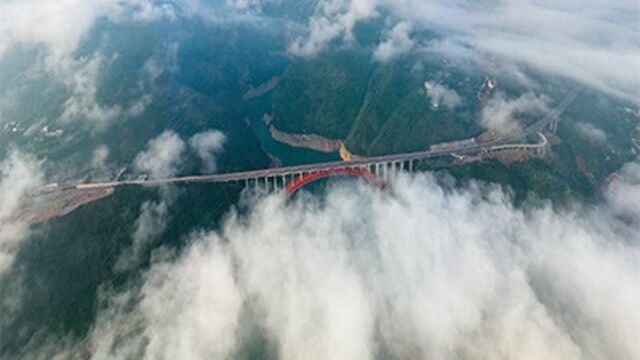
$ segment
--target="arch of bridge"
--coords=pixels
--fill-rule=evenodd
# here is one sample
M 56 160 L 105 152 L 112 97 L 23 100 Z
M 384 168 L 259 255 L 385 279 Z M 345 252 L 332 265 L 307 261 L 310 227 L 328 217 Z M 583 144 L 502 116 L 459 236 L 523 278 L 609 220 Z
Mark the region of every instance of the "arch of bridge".
M 288 184 L 286 189 L 288 194 L 293 194 L 301 188 L 308 184 L 328 177 L 344 175 L 361 177 L 373 184 L 382 188 L 387 188 L 388 184 L 383 179 L 369 171 L 368 169 L 360 167 L 355 168 L 343 168 L 323 170 L 308 173 Z

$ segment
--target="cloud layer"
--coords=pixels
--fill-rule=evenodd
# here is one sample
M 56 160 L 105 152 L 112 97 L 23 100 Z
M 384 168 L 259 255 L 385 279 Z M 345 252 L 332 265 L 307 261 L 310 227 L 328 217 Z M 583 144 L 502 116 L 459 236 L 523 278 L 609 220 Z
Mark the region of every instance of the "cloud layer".
M 148 174 L 151 178 L 158 179 L 163 179 L 175 176 L 179 171 L 185 159 L 185 153 L 187 149 L 187 143 L 177 134 L 171 130 L 167 130 L 155 138 L 149 141 L 146 149 L 138 154 L 134 160 L 134 166 L 138 172 Z M 203 173 L 212 173 L 216 171 L 216 156 L 223 151 L 223 147 L 226 142 L 226 138 L 224 134 L 217 130 L 208 130 L 193 135 L 189 140 L 188 144 L 203 163 L 202 170 Z
M 601 129 L 589 123 L 583 122 L 577 122 L 575 126 L 578 131 L 584 138 L 597 145 L 604 145 L 607 141 L 608 137 L 606 133 Z
M 549 99 L 543 96 L 538 96 L 532 93 L 525 94 L 515 99 L 507 99 L 505 93 L 497 93 L 482 110 L 480 116 L 480 124 L 488 130 L 494 131 L 501 134 L 507 134 L 512 133 L 518 129 L 519 121 L 521 116 L 539 116 L 549 111 L 548 103 Z
M 380 43 L 373 53 L 374 58 L 379 61 L 385 62 L 411 50 L 415 44 L 411 37 L 412 25 L 405 21 L 403 21 L 394 26 L 387 35 L 384 41 Z
M 38 0 L 10 0 L 0 3 L 0 58 L 12 48 L 18 45 L 29 47 L 44 46 L 51 61 L 58 62 L 71 55 L 77 48 L 98 19 L 107 18 L 113 21 L 123 21 L 127 20 L 142 21 L 149 21 L 164 18 L 171 19 L 175 17 L 175 11 L 172 6 L 151 0 L 62 0 L 53 2 Z
M 440 84 L 436 84 L 426 83 L 425 87 L 427 91 L 427 96 L 431 99 L 431 103 L 434 108 L 438 108 L 441 104 L 450 110 L 454 110 L 454 109 L 462 104 L 462 99 L 455 90 L 449 88 L 445 86 Z
M 21 241 L 26 237 L 28 230 L 28 224 L 13 219 L 29 191 L 40 185 L 43 180 L 43 175 L 41 169 L 41 162 L 37 160 L 32 156 L 13 150 L 9 154 L 7 158 L 0 162 L 0 277 L 10 268 L 13 263 L 14 257 Z
M 458 191 L 442 185 L 428 176 L 402 177 L 395 184 L 395 195 L 380 193 L 363 185 L 335 186 L 322 201 L 305 196 L 292 203 L 273 195 L 251 204 L 248 215 L 231 215 L 220 231 L 194 234 L 189 248 L 177 257 L 163 250 L 156 251 L 154 264 L 141 284 L 110 296 L 82 350 L 97 358 L 200 359 L 232 357 L 244 346 L 251 328 L 257 327 L 277 350 L 278 359 L 372 359 L 383 354 L 389 358 L 454 359 L 635 359 L 640 352 L 636 337 L 640 327 L 637 305 L 640 300 L 640 222 L 624 222 L 617 216 L 630 210 L 612 203 L 571 211 L 556 212 L 549 206 L 529 206 L 517 210 L 501 190 L 488 186 L 475 185 Z M 624 179 L 610 192 L 637 192 L 637 184 Z M 66 357 L 75 352 L 74 347 L 61 351 Z
M 195 135 L 189 139 L 189 144 L 203 162 L 202 171 L 204 173 L 213 173 L 217 170 L 216 159 L 216 155 L 220 154 L 223 150 L 223 147 L 227 140 L 226 136 L 222 132 L 215 130 L 210 130 L 208 131 L 202 132 Z
M 111 36 L 109 30 L 91 33 L 97 23 L 102 20 L 116 26 L 129 23 L 174 22 L 180 17 L 188 21 L 196 19 L 218 24 L 251 21 L 251 7 L 221 0 L 206 2 L 198 0 L 159 1 L 151 0 L 69 0 L 52 1 L 31 0 L 9 0 L 0 2 L 0 68 L 7 54 L 16 49 L 26 54 L 29 66 L 21 80 L 22 84 L 42 78 L 53 81 L 65 87 L 68 93 L 67 99 L 61 107 L 62 112 L 59 121 L 89 121 L 91 130 L 103 130 L 115 120 L 139 116 L 151 100 L 149 88 L 142 78 L 138 80 L 140 96 L 129 101 L 110 105 L 102 103 L 98 96 L 102 79 L 112 61 L 125 54 L 112 53 L 105 56 Z M 98 49 L 88 52 L 83 51 L 92 48 L 91 41 L 99 43 Z
M 637 24 L 640 17 L 640 8 L 634 0 L 611 1 L 601 0 L 575 1 L 571 0 L 553 1 L 525 0 L 513 1 L 435 0 L 431 1 L 411 0 L 321 0 L 317 13 L 309 20 L 306 33 L 292 40 L 290 52 L 296 55 L 308 56 L 316 54 L 331 42 L 337 40 L 352 41 L 352 32 L 357 23 L 381 16 L 387 16 L 412 23 L 417 30 L 427 30 L 437 34 L 437 38 L 423 42 L 423 48 L 458 60 L 463 58 L 499 69 L 501 75 L 519 76 L 518 68 L 525 66 L 553 76 L 567 77 L 602 91 L 637 103 L 640 96 L 640 72 L 637 67 L 640 62 L 640 30 Z
M 95 325 L 85 341 L 62 349 L 57 344 L 48 350 L 61 357 L 202 359 L 231 357 L 247 343 L 247 330 L 257 326 L 283 359 L 372 359 L 383 354 L 393 358 L 570 359 L 636 359 L 640 351 L 636 337 L 640 330 L 637 306 L 640 302 L 640 165 L 628 164 L 606 194 L 606 203 L 587 209 L 556 211 L 547 206 L 515 209 L 502 191 L 480 185 L 457 191 L 442 186 L 429 176 L 399 179 L 394 197 L 360 186 L 337 186 L 321 201 L 306 197 L 291 203 L 275 196 L 255 200 L 246 215 L 231 215 L 220 231 L 193 234 L 192 245 L 181 255 L 157 249 L 150 270 L 123 292 L 107 291 Z M 387 0 L 327 0 L 321 2 L 303 34 L 293 39 L 288 50 L 298 56 L 312 56 L 336 39 L 351 43 L 356 23 L 388 13 L 397 18 L 373 55 L 382 62 L 416 47 L 458 58 L 464 56 L 531 67 L 552 75 L 566 76 L 622 98 L 638 101 L 640 84 L 637 72 L 638 54 L 637 3 L 625 0 L 612 4 L 594 0 L 552 2 L 527 0 L 507 2 Z M 105 60 L 100 55 L 76 60 L 72 55 L 97 18 L 142 20 L 175 18 L 175 9 L 152 1 L 47 1 L 25 0 L 0 3 L 0 57 L 16 45 L 44 46 L 48 65 L 63 76 L 72 96 L 65 105 L 63 117 L 109 120 L 128 112 L 126 108 L 100 106 L 96 101 L 96 80 Z M 26 236 L 27 226 L 10 220 L 27 191 L 41 182 L 39 162 L 14 151 L 0 166 L 0 273 L 11 265 L 18 244 Z M 151 141 L 135 161 L 136 169 L 155 178 L 171 177 L 179 172 L 188 144 L 170 130 Z M 130 269 L 164 229 L 170 210 L 170 201 L 143 203 L 131 246 L 116 267 Z M 515 114 L 546 111 L 546 99 L 530 94 L 514 100 L 498 95 L 482 113 L 483 124 L 490 129 L 513 129 Z M 204 162 L 204 172 L 215 172 L 215 155 L 221 151 L 225 136 L 215 130 L 194 136 L 188 143 Z M 460 102 L 447 88 L 436 88 L 428 96 L 454 109 Z M 426 28 L 439 32 L 437 40 L 422 42 L 410 34 Z M 204 7 L 198 0 L 180 2 L 184 13 L 195 13 Z M 241 10 L 251 6 L 249 1 L 231 4 Z M 96 152 L 96 164 L 103 164 L 107 156 Z M 36 357 L 52 357 L 40 350 L 35 351 Z
M 179 135 L 170 130 L 166 130 L 159 136 L 149 141 L 146 150 L 138 154 L 134 161 L 134 165 L 137 171 L 148 174 L 150 178 L 157 179 L 169 178 L 177 174 L 179 167 L 183 162 L 183 157 L 186 150 L 186 145 Z

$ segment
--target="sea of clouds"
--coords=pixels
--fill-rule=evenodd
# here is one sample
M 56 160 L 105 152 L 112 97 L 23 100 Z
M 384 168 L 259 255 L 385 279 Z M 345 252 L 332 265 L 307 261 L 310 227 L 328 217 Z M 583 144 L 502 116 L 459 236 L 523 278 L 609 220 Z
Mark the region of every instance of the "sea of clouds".
M 373 359 L 377 356 L 402 359 L 637 359 L 640 355 L 640 311 L 640 165 L 630 162 L 607 188 L 600 204 L 558 209 L 534 201 L 514 208 L 508 192 L 490 185 L 474 184 L 458 190 L 430 175 L 402 176 L 393 185 L 393 195 L 357 183 L 334 186 L 321 199 L 304 195 L 290 202 L 277 195 L 245 198 L 245 212 L 230 214 L 219 230 L 192 233 L 186 250 L 178 253 L 156 248 L 150 268 L 122 289 L 103 288 L 95 325 L 83 339 L 54 335 L 45 345 L 24 349 L 24 358 L 165 359 L 221 359 L 233 357 L 255 336 L 248 329 L 257 328 L 283 359 Z M 409 51 L 443 54 L 455 59 L 498 60 L 516 78 L 522 65 L 555 76 L 564 76 L 621 99 L 636 101 L 639 97 L 640 32 L 636 24 L 640 12 L 636 1 L 560 1 L 526 0 L 511 1 L 321 0 L 313 17 L 294 28 L 288 48 L 290 56 L 313 57 L 336 39 L 349 44 L 356 24 L 390 13 L 387 30 L 373 55 L 375 61 L 387 61 Z M 107 59 L 98 53 L 79 58 L 74 54 L 97 20 L 124 21 L 173 21 L 180 16 L 202 17 L 214 22 L 225 22 L 218 9 L 195 0 L 166 3 L 145 0 L 63 1 L 12 0 L 0 2 L 0 57 L 18 46 L 42 48 L 40 67 L 58 76 L 71 92 L 64 111 L 67 117 L 108 122 L 129 112 L 128 106 L 107 107 L 96 102 L 97 80 Z M 14 150 L 0 165 L 0 278 L 10 269 L 21 244 L 29 235 L 29 226 L 12 220 L 22 198 L 43 182 L 42 161 Z M 174 175 L 189 147 L 200 156 L 205 172 L 216 171 L 215 156 L 226 142 L 223 134 L 212 131 L 186 141 L 170 131 L 151 141 L 135 161 L 136 169 L 157 178 Z M 141 250 L 151 247 L 174 203 L 166 192 L 160 201 L 143 203 L 133 236 L 134 244 L 115 266 L 122 271 L 137 267 Z M 514 100 L 498 97 L 484 112 L 507 120 L 513 112 L 536 112 L 547 107 L 546 98 L 532 94 Z M 226 2 L 234 21 L 259 21 L 259 1 Z M 1 325 L 20 304 L 19 278 L 3 295 Z M 439 37 L 429 42 L 416 37 L 417 30 L 437 30 Z M 105 163 L 109 149 L 96 153 L 97 165 Z M 593 129 L 582 127 L 586 136 L 596 136 Z
M 382 39 L 374 53 L 375 59 L 385 61 L 406 52 L 415 51 L 438 54 L 457 61 L 465 60 L 494 71 L 501 76 L 510 77 L 531 86 L 536 82 L 524 74 L 524 69 L 533 69 L 546 75 L 568 78 L 608 94 L 637 103 L 640 96 L 640 73 L 637 68 L 640 61 L 640 8 L 635 0 L 624 0 L 613 2 L 602 0 L 575 1 L 525 0 L 504 1 L 500 0 L 320 0 L 314 14 L 308 21 L 301 34 L 293 38 L 289 46 L 289 53 L 304 57 L 314 56 L 337 40 L 348 45 L 354 41 L 353 31 L 358 24 L 377 18 L 385 18 L 389 28 L 386 38 Z M 422 39 L 416 32 L 423 30 L 435 33 L 434 39 Z
M 495 186 L 476 183 L 460 189 L 429 174 L 400 176 L 393 184 L 393 193 L 377 190 L 363 183 L 334 184 L 322 198 L 303 195 L 291 201 L 279 195 L 257 196 L 246 194 L 243 204 L 247 211 L 230 213 L 219 230 L 194 232 L 189 238 L 190 246 L 178 254 L 163 248 L 155 249 L 151 268 L 123 289 L 103 288 L 96 323 L 84 340 L 52 339 L 47 346 L 29 350 L 33 358 L 154 359 L 231 359 L 256 336 L 250 329 L 257 329 L 281 359 L 374 359 L 378 356 L 401 359 L 636 359 L 640 353 L 640 315 L 636 309 L 640 301 L 640 166 L 631 163 L 609 187 L 601 204 L 558 210 L 536 200 L 514 208 L 509 193 Z

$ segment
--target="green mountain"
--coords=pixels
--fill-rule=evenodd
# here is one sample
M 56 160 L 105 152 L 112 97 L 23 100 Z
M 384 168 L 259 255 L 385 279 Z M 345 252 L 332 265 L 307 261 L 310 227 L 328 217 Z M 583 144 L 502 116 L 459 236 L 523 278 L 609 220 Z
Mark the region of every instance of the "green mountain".
M 414 56 L 384 64 L 371 60 L 370 52 L 363 50 L 339 50 L 327 52 L 313 59 L 295 61 L 288 67 L 273 95 L 273 105 L 274 125 L 281 130 L 294 133 L 312 133 L 334 139 L 344 140 L 348 148 L 356 154 L 369 155 L 426 149 L 433 143 L 460 139 L 476 135 L 479 131 L 468 111 L 474 104 L 461 106 L 454 111 L 444 108 L 434 109 L 424 89 L 424 81 L 445 77 L 444 81 L 456 80 L 455 70 L 450 70 L 454 75 L 444 70 L 441 64 L 424 63 Z M 474 88 L 481 79 L 468 79 L 460 85 L 456 84 L 462 93 L 471 93 L 471 99 L 475 99 Z

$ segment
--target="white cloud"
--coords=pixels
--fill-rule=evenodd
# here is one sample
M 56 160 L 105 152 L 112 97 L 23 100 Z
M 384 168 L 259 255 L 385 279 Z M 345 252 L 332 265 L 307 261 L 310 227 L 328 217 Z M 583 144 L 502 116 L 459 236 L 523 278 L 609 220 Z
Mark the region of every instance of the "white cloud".
M 180 13 L 189 18 L 196 18 L 212 24 L 219 25 L 242 24 L 254 26 L 262 26 L 268 23 L 268 19 L 261 15 L 260 9 L 263 2 L 271 2 L 271 0 L 231 0 L 219 1 L 197 0 L 181 0 L 175 3 L 178 8 Z
M 136 269 L 142 259 L 144 254 L 165 230 L 170 216 L 169 208 L 175 201 L 178 195 L 173 187 L 161 187 L 160 192 L 160 201 L 146 201 L 141 205 L 140 214 L 135 223 L 131 246 L 121 254 L 115 265 L 115 271 L 125 271 Z M 146 150 L 138 154 L 133 163 L 138 172 L 146 173 L 153 179 L 165 179 L 176 175 L 183 161 L 187 146 L 177 133 L 167 130 L 159 136 L 149 141 Z M 212 130 L 196 134 L 189 140 L 189 144 L 203 160 L 203 171 L 214 172 L 216 167 L 215 155 L 221 151 L 226 138 L 221 132 Z
M 628 163 L 617 175 L 619 175 L 613 180 L 609 186 L 609 190 L 606 194 L 614 212 L 625 216 L 636 221 L 640 221 L 640 162 Z
M 227 140 L 225 135 L 221 132 L 216 130 L 210 130 L 196 134 L 189 139 L 189 144 L 203 162 L 202 173 L 214 173 L 217 168 L 215 156 L 223 151 L 223 147 Z
M 458 190 L 440 187 L 431 176 L 398 179 L 393 196 L 364 186 L 335 186 L 322 201 L 306 196 L 292 203 L 273 195 L 252 205 L 247 215 L 230 215 L 220 231 L 194 235 L 191 247 L 176 257 L 161 250 L 143 285 L 110 297 L 110 305 L 101 310 L 87 349 L 96 358 L 167 358 L 198 359 L 231 357 L 242 343 L 243 309 L 252 308 L 252 318 L 275 344 L 280 359 L 374 359 L 383 347 L 387 356 L 432 359 L 480 358 L 503 359 L 635 359 L 640 352 L 637 335 L 640 330 L 640 315 L 636 310 L 640 297 L 640 222 L 621 222 L 615 214 L 632 214 L 621 208 L 612 213 L 606 205 L 557 213 L 551 206 L 514 208 L 506 195 L 496 188 L 479 186 Z M 638 183 L 626 183 L 637 192 Z
M 41 169 L 41 162 L 37 160 L 32 156 L 20 153 L 12 149 L 7 158 L 0 162 L 0 275 L 2 275 L 12 264 L 20 243 L 27 236 L 28 225 L 18 220 L 14 219 L 15 213 L 19 208 L 29 191 L 42 184 L 43 177 Z
M 187 251 L 189 255 L 174 262 L 164 260 L 156 263 L 146 277 L 146 281 L 140 288 L 117 295 L 107 295 L 108 307 L 98 314 L 98 321 L 91 334 L 88 344 L 80 347 L 91 354 L 93 359 L 119 359 L 135 357 L 141 359 L 226 359 L 231 355 L 237 342 L 239 316 L 243 303 L 243 294 L 233 279 L 235 270 L 227 249 L 220 245 L 209 243 L 200 243 Z M 68 358 L 81 352 L 72 347 L 59 353 Z M 133 300 L 135 308 L 131 308 Z
M 518 116 L 527 115 L 540 115 L 549 111 L 548 98 L 530 93 L 525 94 L 516 99 L 511 100 L 506 98 L 505 93 L 497 93 L 482 110 L 480 122 L 483 127 L 501 134 L 507 134 L 512 133 L 518 130 Z
M 136 117 L 143 113 L 146 107 L 152 100 L 151 95 L 144 94 L 127 106 L 118 104 L 111 106 L 100 104 L 97 95 L 99 87 L 99 79 L 103 74 L 108 60 L 98 51 L 88 58 L 70 59 L 58 63 L 56 67 L 48 69 L 69 89 L 70 94 L 63 106 L 63 112 L 60 119 L 65 122 L 80 121 L 89 122 L 94 131 L 104 130 L 114 121 L 120 118 Z M 146 93 L 145 83 L 140 81 L 138 85 L 140 93 Z
M 96 55 L 90 59 L 83 59 L 71 62 L 71 67 L 61 71 L 65 83 L 72 93 L 65 103 L 61 120 L 68 121 L 79 119 L 87 120 L 97 125 L 103 125 L 109 123 L 122 114 L 122 108 L 118 105 L 111 107 L 106 107 L 99 104 L 96 97 L 97 96 L 98 78 L 100 72 L 103 67 L 105 59 L 101 55 Z
M 91 166 L 95 169 L 101 170 L 105 168 L 108 157 L 110 152 L 108 146 L 104 145 L 100 145 L 94 150 L 92 155 Z
M 144 201 L 140 207 L 140 213 L 135 222 L 131 245 L 119 256 L 114 267 L 117 272 L 135 270 L 144 258 L 145 252 L 149 250 L 162 233 L 166 230 L 170 216 L 170 207 L 176 200 L 179 194 L 176 188 L 169 185 L 158 188 L 160 198 L 156 201 Z M 155 179 L 165 179 L 176 175 L 184 159 L 184 155 L 187 147 L 185 143 L 177 134 L 170 130 L 166 130 L 159 136 L 149 141 L 146 150 L 138 154 L 133 162 L 137 171 L 146 173 Z
M 134 161 L 134 166 L 138 172 L 147 173 L 151 178 L 160 179 L 171 177 L 176 175 L 183 161 L 187 145 L 180 137 L 180 136 L 171 130 L 166 130 L 159 136 L 149 141 L 146 149 L 137 155 Z M 193 149 L 203 162 L 203 172 L 208 173 L 216 172 L 216 160 L 215 156 L 219 154 L 223 151 L 223 146 L 227 140 L 225 136 L 222 132 L 215 130 L 210 130 L 195 134 L 189 140 L 189 146 Z
M 411 37 L 412 25 L 406 21 L 402 21 L 393 27 L 387 35 L 386 39 L 378 45 L 373 54 L 374 59 L 382 62 L 386 62 L 393 58 L 394 58 L 411 50 L 415 45 L 413 40 Z
M 598 145 L 602 145 L 606 143 L 608 137 L 606 133 L 602 129 L 598 128 L 593 125 L 589 123 L 583 122 L 576 123 L 576 128 L 580 134 L 593 143 Z
M 30 72 L 51 75 L 68 88 L 69 96 L 63 107 L 62 120 L 86 120 L 91 122 L 91 129 L 102 130 L 114 120 L 121 117 L 134 117 L 141 114 L 151 99 L 147 94 L 127 105 L 119 104 L 108 106 L 100 103 L 97 97 L 99 86 L 99 79 L 110 59 L 103 57 L 101 48 L 92 53 L 80 56 L 77 51 L 82 45 L 98 20 L 107 19 L 115 24 L 129 22 L 175 21 L 179 14 L 187 19 L 200 18 L 219 24 L 236 21 L 252 21 L 253 7 L 247 2 L 242 7 L 230 2 L 224 5 L 207 3 L 197 0 L 182 0 L 174 2 L 161 2 L 153 0 L 60 0 L 56 1 L 36 0 L 8 0 L 0 2 L 0 63 L 6 53 L 17 47 L 28 50 L 34 50 L 35 60 Z
M 158 202 L 145 201 L 141 206 L 141 211 L 139 216 L 135 223 L 135 229 L 132 238 L 133 241 L 131 247 L 123 252 L 117 260 L 115 267 L 116 271 L 122 271 L 134 269 L 138 266 L 144 253 L 158 236 L 162 234 L 166 228 L 169 215 L 169 205 L 173 202 L 166 199 Z
M 149 0 L 60 0 L 56 1 L 36 0 L 9 0 L 0 3 L 0 57 L 14 46 L 21 45 L 29 47 L 38 46 L 43 46 L 48 50 L 49 61 L 56 62 L 62 61 L 76 50 L 97 19 L 102 18 L 108 18 L 114 21 L 118 21 L 129 18 L 134 20 L 147 21 L 156 20 L 164 17 L 171 18 L 174 13 L 172 8 L 167 4 L 162 4 Z
M 427 83 L 425 86 L 427 91 L 427 95 L 431 98 L 431 102 L 433 106 L 437 108 L 442 104 L 450 110 L 454 110 L 454 109 L 462 104 L 462 99 L 455 90 L 449 88 L 443 85 L 439 84 L 434 84 Z
M 174 132 L 170 130 L 166 130 L 159 136 L 149 141 L 146 150 L 138 154 L 134 161 L 134 165 L 137 171 L 147 173 L 152 179 L 162 179 L 171 177 L 176 175 L 183 160 L 183 155 L 186 149 L 186 145 L 182 139 Z
M 515 64 L 525 65 L 553 76 L 563 76 L 616 96 L 636 102 L 640 99 L 640 73 L 637 68 L 640 61 L 640 33 L 637 26 L 640 10 L 635 0 L 625 0 L 613 2 L 602 0 L 576 1 L 572 0 L 552 1 L 524 0 L 513 1 L 437 0 L 430 1 L 414 0 L 322 0 L 320 9 L 336 9 L 332 11 L 320 10 L 309 20 L 307 28 L 308 35 L 295 38 L 291 47 L 293 54 L 312 55 L 335 39 L 348 39 L 355 23 L 369 19 L 379 14 L 387 14 L 401 21 L 409 21 L 419 28 L 436 32 L 439 38 L 428 45 L 430 49 L 454 58 L 462 54 L 480 63 L 493 62 L 502 75 L 521 76 L 508 71 L 519 68 Z M 367 11 L 353 11 L 354 7 Z M 346 17 L 351 21 L 342 21 Z
M 36 57 L 31 72 L 47 73 L 66 86 L 69 92 L 69 97 L 63 105 L 62 121 L 80 120 L 90 121 L 93 129 L 101 130 L 116 118 L 124 116 L 138 116 L 142 111 L 148 100 L 144 97 L 127 108 L 120 105 L 106 106 L 98 102 L 97 95 L 99 85 L 98 80 L 108 60 L 99 51 L 80 57 L 76 54 L 98 19 L 108 19 L 113 22 L 136 21 L 151 21 L 163 19 L 171 20 L 175 18 L 174 5 L 148 0 L 60 0 L 56 1 L 36 0 L 7 0 L 0 3 L 0 62 L 7 52 L 16 47 L 20 47 L 29 50 L 36 50 Z
M 317 14 L 310 18 L 307 28 L 306 34 L 296 37 L 291 43 L 288 50 L 292 55 L 306 57 L 315 55 L 336 38 L 341 38 L 348 42 L 352 41 L 352 32 L 355 25 L 360 21 L 376 15 L 375 10 L 376 6 L 375 2 L 367 0 L 333 0 L 331 1 L 323 1 L 318 4 Z
M 52 57 L 58 59 L 74 51 L 85 34 L 92 26 L 97 14 L 94 4 L 90 1 L 72 0 L 65 0 L 52 2 L 48 1 L 28 0 L 11 0 L 0 3 L 0 57 L 7 51 L 17 44 L 39 45 L 43 44 L 50 49 Z

